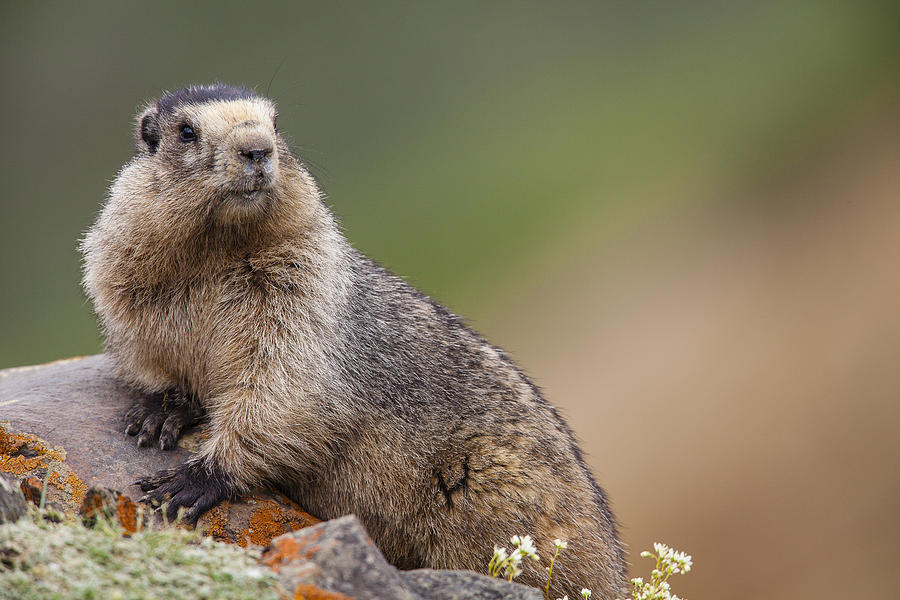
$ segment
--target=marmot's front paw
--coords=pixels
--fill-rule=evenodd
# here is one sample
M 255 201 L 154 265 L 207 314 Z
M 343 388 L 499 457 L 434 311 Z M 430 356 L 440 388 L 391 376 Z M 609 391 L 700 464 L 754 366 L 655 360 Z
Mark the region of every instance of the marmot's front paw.
M 158 437 L 160 450 L 169 450 L 174 448 L 178 439 L 184 430 L 197 422 L 200 415 L 191 402 L 180 395 L 167 393 L 155 395 L 141 400 L 134 404 L 125 417 L 126 426 L 124 431 L 129 435 L 138 435 L 138 446 L 145 447 L 151 445 Z
M 178 467 L 161 471 L 152 476 L 140 480 L 136 482 L 146 494 L 140 501 L 158 505 L 166 503 L 166 513 L 169 518 L 177 517 L 179 509 L 186 509 L 181 518 L 183 522 L 194 525 L 205 512 L 220 502 L 232 496 L 233 487 L 229 476 L 215 468 L 209 469 L 199 461 L 189 461 Z

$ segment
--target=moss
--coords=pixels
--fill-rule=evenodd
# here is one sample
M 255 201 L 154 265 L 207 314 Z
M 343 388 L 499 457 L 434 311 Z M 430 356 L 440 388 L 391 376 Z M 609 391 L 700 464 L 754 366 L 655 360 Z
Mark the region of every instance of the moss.
M 197 533 L 175 528 L 140 530 L 125 538 L 121 527 L 101 518 L 93 529 L 85 527 L 77 520 L 65 520 L 60 523 L 46 523 L 35 510 L 32 518 L 24 518 L 15 523 L 0 525 L 0 589 L 3 597 L 12 600 L 27 600 L 49 598 L 207 598 L 263 600 L 279 598 L 272 572 L 260 565 L 256 552 L 218 543 Z

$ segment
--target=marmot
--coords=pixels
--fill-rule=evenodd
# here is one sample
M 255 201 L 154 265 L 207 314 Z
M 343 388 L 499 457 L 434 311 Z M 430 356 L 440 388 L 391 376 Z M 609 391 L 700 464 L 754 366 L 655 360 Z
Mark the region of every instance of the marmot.
M 401 569 L 427 567 L 485 571 L 495 545 L 508 546 L 513 534 L 532 534 L 543 562 L 526 561 L 519 581 L 542 588 L 555 538 L 569 541 L 553 571 L 552 597 L 577 597 L 584 586 L 603 599 L 626 595 L 624 554 L 604 492 L 595 481 L 567 424 L 505 353 L 465 326 L 461 319 L 350 246 L 341 233 L 314 180 L 277 131 L 275 103 L 246 89 L 217 84 L 188 87 L 162 96 L 137 116 L 136 154 L 118 173 L 101 214 L 82 242 L 85 288 L 100 319 L 117 374 L 142 393 L 144 400 L 127 414 L 127 434 L 139 434 L 139 444 L 172 448 L 182 429 L 204 413 L 209 433 L 197 455 L 180 467 L 140 481 L 150 500 L 167 501 L 192 523 L 218 502 L 266 484 L 280 488 L 310 512 L 324 519 L 355 513 L 388 560 Z

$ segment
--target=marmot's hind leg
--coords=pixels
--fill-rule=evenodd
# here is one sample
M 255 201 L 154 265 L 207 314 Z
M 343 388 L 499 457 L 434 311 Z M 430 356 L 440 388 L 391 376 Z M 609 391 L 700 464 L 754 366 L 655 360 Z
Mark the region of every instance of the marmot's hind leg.
M 201 411 L 195 404 L 178 392 L 165 392 L 151 395 L 143 398 L 134 404 L 125 416 L 125 433 L 132 436 L 138 435 L 138 446 L 146 447 L 158 440 L 159 449 L 169 450 L 175 447 L 177 441 L 185 429 L 197 423 L 201 415 Z

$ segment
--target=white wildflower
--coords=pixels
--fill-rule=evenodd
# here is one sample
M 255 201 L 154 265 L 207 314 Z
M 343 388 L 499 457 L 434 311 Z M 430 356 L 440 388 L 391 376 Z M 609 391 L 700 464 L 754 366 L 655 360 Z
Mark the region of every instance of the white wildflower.
M 642 557 L 654 559 L 657 563 L 651 572 L 650 581 L 645 583 L 643 579 L 639 577 L 631 580 L 633 585 L 632 600 L 680 600 L 677 596 L 671 593 L 671 586 L 667 581 L 671 575 L 688 572 L 692 565 L 692 559 L 690 555 L 676 550 L 662 543 L 657 542 L 652 545 L 656 554 L 646 551 L 641 553 Z
M 567 547 L 567 541 L 559 539 L 554 539 L 554 543 L 557 549 L 566 549 Z
M 539 559 L 536 547 L 532 539 L 528 534 L 524 536 L 513 536 L 511 539 L 512 543 L 516 546 L 518 551 L 524 556 L 529 556 L 537 560 Z
M 684 552 L 675 552 L 672 559 L 677 565 L 680 572 L 685 573 L 690 572 L 692 565 L 692 557 Z
M 582 588 L 581 593 L 582 596 L 584 600 L 586 600 L 591 597 L 592 594 L 591 590 L 586 588 Z

